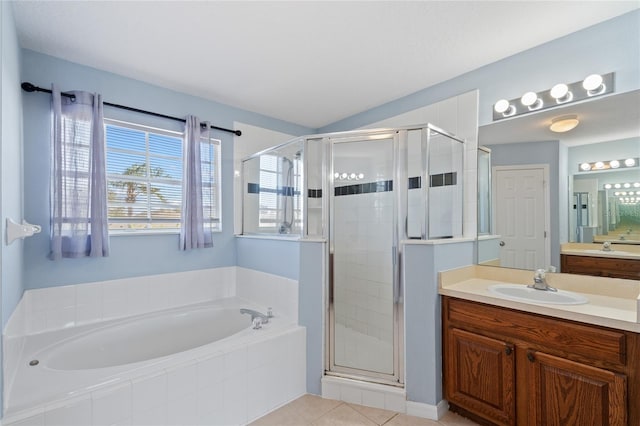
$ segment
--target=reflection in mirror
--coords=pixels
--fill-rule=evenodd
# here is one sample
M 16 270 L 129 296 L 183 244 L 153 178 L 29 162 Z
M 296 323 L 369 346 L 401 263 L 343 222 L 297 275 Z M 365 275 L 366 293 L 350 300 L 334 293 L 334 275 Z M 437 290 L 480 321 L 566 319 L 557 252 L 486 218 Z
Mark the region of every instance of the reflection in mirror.
M 617 159 L 599 158 L 594 157 L 593 164 L 602 161 L 603 165 L 614 163 L 614 167 L 603 166 L 603 170 L 581 170 L 572 175 L 572 202 L 569 208 L 569 242 L 588 243 L 602 243 L 606 241 L 621 244 L 640 244 L 640 170 L 636 156 L 640 146 L 640 139 L 632 138 L 628 140 L 607 142 L 606 146 L 598 147 L 599 144 L 575 148 L 586 152 L 588 148 L 592 152 L 615 152 L 616 148 L 625 147 L 626 158 Z M 631 166 L 624 166 L 625 161 Z
M 605 240 L 620 244 L 640 243 L 639 188 L 635 189 L 634 183 L 640 183 L 640 167 L 622 167 L 596 170 L 580 171 L 580 164 L 625 160 L 629 158 L 640 158 L 640 90 L 602 98 L 581 104 L 557 108 L 479 127 L 479 144 L 491 149 L 492 212 L 493 226 L 488 233 L 481 220 L 482 212 L 478 210 L 478 263 L 530 269 L 530 266 L 508 265 L 503 261 L 505 248 L 512 243 L 504 238 L 496 224 L 514 221 L 516 214 L 496 207 L 498 168 L 523 168 L 534 165 L 548 166 L 549 176 L 546 182 L 549 193 L 549 202 L 544 202 L 543 213 L 548 219 L 543 232 L 549 250 L 548 260 L 540 267 L 558 266 L 560 262 L 560 245 L 569 242 L 588 241 L 602 245 Z M 548 128 L 554 118 L 567 114 L 576 114 L 580 122 L 577 128 L 565 133 L 553 133 Z M 478 163 L 479 187 L 485 175 Z M 486 194 L 479 191 L 478 208 Z M 526 220 L 524 226 L 532 226 L 532 220 Z

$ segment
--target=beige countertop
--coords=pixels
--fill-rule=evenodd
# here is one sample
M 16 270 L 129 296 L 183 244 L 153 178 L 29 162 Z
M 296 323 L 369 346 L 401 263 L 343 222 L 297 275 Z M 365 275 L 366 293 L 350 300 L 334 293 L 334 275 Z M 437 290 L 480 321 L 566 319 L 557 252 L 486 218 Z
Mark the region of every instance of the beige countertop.
M 586 256 L 615 258 L 628 259 L 635 259 L 640 260 L 640 245 L 620 244 L 611 244 L 611 251 L 602 251 L 603 244 L 575 243 L 566 243 L 561 245 L 561 254 Z
M 473 265 L 467 267 L 441 272 L 439 276 L 439 294 L 529 312 L 623 330 L 640 333 L 640 281 L 556 273 L 547 273 L 547 282 L 558 289 L 582 294 L 590 301 L 586 304 L 576 305 L 558 305 L 510 300 L 489 291 L 488 286 L 495 284 L 532 284 L 533 271 L 499 268 L 488 266 Z

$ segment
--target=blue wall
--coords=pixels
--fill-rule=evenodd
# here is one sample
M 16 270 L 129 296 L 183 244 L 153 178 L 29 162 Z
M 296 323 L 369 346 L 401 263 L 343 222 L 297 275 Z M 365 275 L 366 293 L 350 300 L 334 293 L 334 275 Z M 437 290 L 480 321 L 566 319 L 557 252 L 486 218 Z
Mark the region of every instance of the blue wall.
M 1 96 L 0 117 L 1 138 L 0 153 L 0 217 L 2 221 L 0 228 L 0 289 L 2 325 L 3 329 L 21 297 L 24 289 L 22 273 L 23 261 L 23 240 L 16 241 L 9 246 L 5 245 L 6 237 L 5 218 L 11 218 L 19 222 L 23 216 L 22 197 L 22 105 L 19 85 L 20 79 L 20 52 L 12 9 L 10 2 L 0 2 L 0 50 L 1 72 L 0 92 Z M 3 372 L 0 368 L 0 401 L 2 401 L 2 391 Z M 0 366 L 3 362 L 2 345 L 0 340 Z M 0 405 L 0 417 L 3 409 Z
M 321 132 L 341 131 L 360 127 L 479 88 L 479 126 L 492 122 L 492 106 L 497 100 L 517 98 L 527 91 L 545 90 L 560 82 L 573 82 L 582 80 L 591 73 L 601 73 L 616 72 L 616 94 L 640 89 L 640 9 L 549 42 L 419 91 L 410 95 L 357 114 L 321 128 Z
M 561 152 L 561 145 L 559 141 L 545 141 L 539 142 L 517 143 L 490 145 L 492 166 L 526 165 L 531 164 L 545 164 L 549 166 L 549 181 L 547 186 L 549 190 L 550 206 L 550 255 L 551 264 L 559 268 L 560 264 L 560 239 L 561 217 L 566 218 L 569 214 L 565 212 L 568 175 L 560 175 L 560 158 L 566 159 L 566 154 Z
M 442 364 L 441 305 L 438 290 L 438 272 L 469 265 L 474 263 L 474 240 L 465 242 L 431 245 L 423 244 L 408 244 L 404 246 L 404 297 L 406 354 L 405 377 L 407 400 L 435 406 L 443 399 L 442 382 Z
M 233 134 L 219 132 L 214 136 L 222 140 L 222 212 L 223 232 L 214 235 L 214 248 L 179 252 L 177 235 L 130 236 L 111 236 L 111 257 L 100 259 L 64 259 L 56 262 L 48 260 L 49 246 L 49 183 L 50 95 L 23 93 L 24 115 L 29 121 L 24 130 L 24 151 L 25 217 L 29 222 L 42 225 L 42 233 L 26 240 L 24 244 L 24 282 L 27 289 L 64 285 L 136 276 L 236 265 L 236 252 L 233 234 Z M 101 93 L 106 101 L 181 117 L 194 114 L 221 127 L 232 128 L 234 120 L 290 134 L 308 134 L 313 130 L 196 97 L 191 96 L 30 51 L 25 49 L 22 53 L 22 80 L 48 89 L 53 81 L 63 90 L 77 89 Z M 105 107 L 105 116 L 155 126 L 181 130 L 181 123 Z
M 299 280 L 300 260 L 300 244 L 299 240 L 287 239 L 240 237 L 236 239 L 237 260 L 236 264 L 241 267 L 260 271 L 296 280 Z

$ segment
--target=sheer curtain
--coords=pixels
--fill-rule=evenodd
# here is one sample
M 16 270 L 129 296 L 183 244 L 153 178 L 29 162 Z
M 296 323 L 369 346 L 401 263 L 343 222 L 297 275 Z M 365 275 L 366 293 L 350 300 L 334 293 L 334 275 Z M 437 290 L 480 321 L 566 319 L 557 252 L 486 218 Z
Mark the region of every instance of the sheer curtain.
M 103 118 L 103 104 L 101 95 L 78 91 L 70 92 L 74 97 L 62 97 L 58 88 L 53 84 L 52 91 L 52 118 L 51 177 L 50 203 L 51 211 L 51 258 L 55 260 L 60 258 L 105 257 L 109 255 L 104 125 Z
M 179 246 L 180 250 L 188 250 L 198 248 L 212 247 L 212 234 L 209 226 L 204 225 L 210 219 L 210 215 L 205 215 L 205 206 L 203 200 L 203 190 L 206 191 L 210 187 L 203 185 L 209 178 L 207 161 L 202 162 L 201 149 L 203 143 L 209 144 L 210 134 L 210 126 L 208 122 L 200 123 L 199 118 L 189 115 L 186 120 L 183 147 L 183 171 L 182 194 L 182 208 L 181 225 Z M 205 166 L 205 173 L 203 176 L 203 166 Z

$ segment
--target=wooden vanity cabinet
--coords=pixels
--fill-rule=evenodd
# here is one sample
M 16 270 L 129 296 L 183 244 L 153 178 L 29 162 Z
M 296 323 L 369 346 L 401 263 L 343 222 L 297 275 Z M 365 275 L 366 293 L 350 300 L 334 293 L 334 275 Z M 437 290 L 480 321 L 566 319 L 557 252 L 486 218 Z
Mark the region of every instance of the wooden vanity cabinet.
M 640 260 L 590 256 L 571 255 L 561 254 L 561 272 L 567 273 L 606 277 L 640 280 Z
M 443 324 L 444 392 L 452 410 L 472 418 L 481 424 L 530 426 L 607 425 L 611 426 L 640 425 L 640 337 L 635 333 L 594 326 L 445 296 L 443 300 Z

